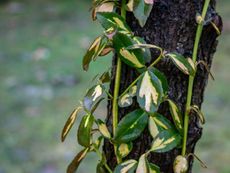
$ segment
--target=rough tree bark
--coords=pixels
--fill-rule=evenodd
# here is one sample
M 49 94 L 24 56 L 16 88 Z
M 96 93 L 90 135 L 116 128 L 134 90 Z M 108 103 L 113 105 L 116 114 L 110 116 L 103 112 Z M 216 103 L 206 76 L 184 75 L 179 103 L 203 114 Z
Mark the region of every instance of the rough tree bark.
M 163 48 L 167 51 L 175 51 L 187 57 L 192 57 L 192 53 L 195 36 L 197 25 L 195 19 L 196 13 L 201 13 L 203 5 L 203 0 L 158 0 L 155 3 L 150 16 L 144 28 L 141 28 L 132 14 L 128 13 L 127 16 L 127 20 L 130 26 L 136 35 L 143 37 L 147 43 L 155 44 Z M 183 112 L 185 108 L 186 98 L 187 93 L 188 77 L 180 72 L 168 59 L 163 59 L 157 66 L 167 77 L 169 84 L 169 98 L 175 101 Z M 217 36 L 216 32 L 210 23 L 207 23 L 204 28 L 199 47 L 198 60 L 204 60 L 211 67 L 214 52 L 215 52 L 217 44 L 216 40 Z M 203 101 L 204 90 L 208 80 L 208 73 L 202 65 L 199 64 L 193 90 L 192 104 L 198 105 L 200 108 Z M 181 153 L 181 149 L 173 149 L 172 151 L 160 154 L 154 153 L 149 157 L 149 161 L 157 164 L 161 169 L 161 173 L 173 173 L 172 166 L 175 157 Z M 199 125 L 197 116 L 191 115 L 189 127 L 189 132 L 187 146 L 187 153 L 193 153 L 197 142 L 200 138 L 202 133 L 202 129 Z M 152 140 L 147 129 L 146 129 L 142 136 L 133 142 L 134 148 L 127 158 L 138 159 L 140 155 L 146 151 L 150 147 Z M 124 64 L 122 64 L 122 72 L 120 94 L 137 76 L 137 72 L 131 68 Z M 211 19 L 221 31 L 222 27 L 222 22 L 220 17 L 215 10 L 215 0 L 212 0 L 207 13 L 207 20 Z M 113 146 L 106 140 L 103 148 L 110 166 L 114 168 L 116 161 L 113 150 Z M 107 124 L 112 132 L 112 113 L 111 108 L 112 104 L 110 100 L 108 103 L 108 111 Z M 119 118 L 122 118 L 123 116 L 137 107 L 137 103 L 133 103 L 132 107 L 124 108 L 119 110 Z M 159 112 L 170 119 L 168 105 L 165 103 L 160 106 Z M 110 88 L 112 94 L 113 90 L 116 67 L 116 55 L 113 59 L 112 80 Z M 189 159 L 189 173 L 192 172 L 193 159 Z M 159 52 L 152 51 L 152 61 L 156 58 Z

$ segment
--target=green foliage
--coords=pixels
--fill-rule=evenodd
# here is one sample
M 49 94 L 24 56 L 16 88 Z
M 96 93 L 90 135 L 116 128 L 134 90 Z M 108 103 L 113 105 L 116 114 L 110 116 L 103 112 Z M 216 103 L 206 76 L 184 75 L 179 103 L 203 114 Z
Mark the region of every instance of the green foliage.
M 113 50 L 117 54 L 116 75 L 114 86 L 114 91 L 113 96 L 107 91 L 105 83 L 110 82 L 110 76 L 108 71 L 104 72 L 99 78 L 96 84 L 88 90 L 83 100 L 83 106 L 86 114 L 82 119 L 78 128 L 78 143 L 86 148 L 77 155 L 73 162 L 77 167 L 70 166 L 68 173 L 76 169 L 88 150 L 96 152 L 101 159 L 97 167 L 97 172 L 112 172 L 108 166 L 104 154 L 100 152 L 101 139 L 105 138 L 111 142 L 114 146 L 114 151 L 118 164 L 113 172 L 117 173 L 130 173 L 134 172 L 149 173 L 160 173 L 160 169 L 158 166 L 148 162 L 147 157 L 150 152 L 159 152 L 157 153 L 167 152 L 177 147 L 186 147 L 186 138 L 182 135 L 187 134 L 187 129 L 183 127 L 188 125 L 188 121 L 183 122 L 183 117 L 181 111 L 178 107 L 172 100 L 168 99 L 167 93 L 169 88 L 166 76 L 154 66 L 163 58 L 169 57 L 177 68 L 189 76 L 189 79 L 194 78 L 196 71 L 196 61 L 175 52 L 167 52 L 155 45 L 150 44 L 146 44 L 142 38 L 134 36 L 130 28 L 126 22 L 126 9 L 132 11 L 142 27 L 145 25 L 153 5 L 154 0 L 130 0 L 127 5 L 124 0 L 119 4 L 118 0 L 113 2 L 121 6 L 121 15 L 115 13 L 107 3 L 107 1 L 99 0 L 94 3 L 94 11 L 96 18 L 105 30 L 103 36 L 97 37 L 87 51 L 83 59 L 83 69 L 87 70 L 91 61 L 96 60 L 99 55 L 104 55 Z M 141 155 L 138 162 L 134 160 L 126 160 L 122 163 L 122 159 L 129 155 L 133 148 L 132 141 L 138 138 L 142 133 L 148 124 L 149 132 L 153 139 L 151 148 L 145 153 Z M 103 99 L 103 94 L 107 94 L 108 98 L 112 98 L 113 125 L 112 123 L 113 132 L 110 131 L 105 122 L 99 119 L 95 121 L 94 112 Z M 120 83 L 121 62 L 125 63 L 138 71 L 139 75 L 126 89 L 120 96 L 118 96 Z M 118 122 L 118 104 L 121 108 L 130 106 L 136 98 L 140 108 L 137 109 L 127 114 Z M 171 115 L 173 119 L 173 123 L 166 118 L 166 116 L 157 113 L 160 104 L 167 100 L 168 102 Z M 74 112 L 69 119 L 63 130 L 62 138 L 63 140 L 75 121 L 76 113 Z M 150 49 L 155 49 L 159 51 L 159 57 L 148 66 L 146 65 L 151 59 Z M 186 108 L 186 113 L 191 110 L 195 111 L 203 123 L 205 118 L 197 106 L 192 106 L 188 111 Z M 93 136 L 97 130 L 102 134 L 95 142 Z M 97 125 L 98 129 L 92 129 L 95 122 Z M 97 8 L 103 5 L 103 9 L 99 10 Z M 192 92 L 189 88 L 188 92 Z

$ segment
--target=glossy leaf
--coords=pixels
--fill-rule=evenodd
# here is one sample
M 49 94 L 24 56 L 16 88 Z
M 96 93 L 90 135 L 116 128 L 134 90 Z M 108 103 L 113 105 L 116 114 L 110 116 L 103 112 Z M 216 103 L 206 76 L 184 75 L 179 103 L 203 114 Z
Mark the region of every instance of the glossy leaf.
M 130 50 L 124 49 L 127 47 L 131 45 L 136 42 L 131 38 L 131 37 L 125 34 L 117 32 L 113 37 L 113 44 L 114 48 L 118 54 L 122 61 L 129 65 L 129 66 L 137 68 L 141 68 L 145 67 L 145 62 L 143 56 L 144 58 L 143 52 L 139 49 L 134 50 Z
M 103 86 L 99 84 L 100 85 L 95 85 L 87 91 L 87 92 L 84 98 L 83 103 L 84 108 L 88 111 L 91 111 L 93 106 L 101 97 L 103 93 Z
M 95 61 L 96 59 L 103 50 L 107 44 L 108 43 L 108 39 L 104 36 L 100 36 L 96 38 L 87 51 L 83 58 L 82 65 L 84 70 L 87 71 L 89 67 L 90 62 L 93 60 Z
M 182 135 L 183 133 L 183 121 L 182 114 L 178 107 L 172 100 L 168 99 L 167 100 L 169 103 L 169 109 L 173 119 L 175 125 L 178 130 Z
M 78 141 L 79 144 L 85 147 L 89 147 L 90 146 L 91 138 L 91 132 L 94 121 L 94 117 L 90 114 L 88 115 L 83 116 L 82 120 L 81 121 L 79 126 L 77 135 Z
M 124 116 L 119 123 L 116 130 L 115 134 L 114 141 L 118 143 L 126 143 L 135 139 L 140 136 L 140 135 L 145 128 L 147 124 L 148 120 L 148 116 L 147 113 L 140 109 L 138 109 Z
M 162 100 L 163 94 L 163 90 L 162 85 L 160 81 L 155 74 L 150 71 L 147 71 L 143 73 L 137 84 L 137 100 L 141 108 L 150 113 L 152 113 L 156 112 Z
M 124 143 L 120 144 L 117 148 L 117 152 L 119 155 L 120 156 L 123 158 L 127 156 L 131 151 L 133 147 L 133 145 L 130 141 L 130 143 L 126 143 L 128 144 Z
M 139 157 L 138 165 L 136 171 L 136 173 L 148 173 L 148 166 L 147 161 L 146 154 L 142 154 L 140 158 Z
M 167 79 L 165 75 L 156 68 L 155 67 L 151 67 L 153 68 L 150 68 L 150 72 L 151 70 L 157 77 L 160 81 L 161 82 L 164 94 L 167 94 L 169 88 Z
M 142 25 L 142 28 L 145 24 L 149 16 L 152 9 L 152 4 L 154 3 L 149 3 L 149 0 L 134 0 L 133 2 L 134 4 L 129 6 L 133 6 L 133 11 L 134 15 L 137 19 L 141 27 Z
M 133 159 L 129 160 L 128 160 L 124 162 L 117 165 L 114 171 L 114 173 L 134 173 L 135 170 L 137 165 L 137 161 L 135 160 L 131 160 Z
M 96 103 L 92 106 L 91 113 L 95 113 L 94 112 L 102 101 L 104 100 L 104 98 L 100 98 L 97 102 L 96 100 Z
M 102 27 L 104 27 L 105 30 L 112 29 L 110 28 L 118 29 L 118 31 L 124 30 L 125 31 L 130 32 L 131 30 L 128 25 L 127 25 L 125 20 L 119 15 L 117 13 L 111 12 L 98 12 L 97 15 L 97 20 L 101 23 Z
M 168 56 L 179 69 L 184 73 L 188 75 L 192 75 L 192 77 L 195 73 L 195 65 L 191 63 L 194 63 L 192 62 L 188 59 L 187 59 L 183 56 L 177 53 L 169 53 L 165 55 Z
M 149 122 L 148 120 L 149 125 L 148 128 L 149 126 L 149 131 L 152 137 L 155 138 L 156 138 L 156 137 L 161 131 L 169 129 L 173 129 L 174 127 L 172 123 L 165 117 L 162 115 L 158 113 L 154 113 L 154 114 L 149 116 Z
M 86 148 L 84 149 L 78 153 L 69 165 L 67 169 L 67 173 L 75 173 L 77 170 L 81 162 L 85 157 L 88 152 L 88 150 L 90 149 Z
M 157 165 L 150 163 L 148 163 L 148 165 L 149 173 L 160 173 L 160 169 Z
M 62 129 L 61 139 L 62 143 L 64 141 L 67 135 L 71 129 L 74 123 L 79 112 L 82 108 L 83 107 L 77 107 L 70 115 L 64 126 L 63 131 Z
M 181 142 L 181 137 L 179 133 L 174 130 L 170 129 L 168 129 L 159 133 L 157 137 L 154 140 L 152 144 L 151 151 L 155 152 L 159 152 L 160 153 L 169 151 L 178 146 Z
M 96 122 L 98 126 L 98 128 L 101 134 L 106 138 L 110 139 L 111 137 L 111 135 L 106 125 L 102 120 L 98 119 Z

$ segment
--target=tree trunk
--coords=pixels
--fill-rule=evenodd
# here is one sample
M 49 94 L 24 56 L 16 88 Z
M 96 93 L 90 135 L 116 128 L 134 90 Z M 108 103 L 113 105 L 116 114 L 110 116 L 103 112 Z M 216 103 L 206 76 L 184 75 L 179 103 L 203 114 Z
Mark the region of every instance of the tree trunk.
M 157 0 L 154 4 L 151 14 L 144 28 L 141 28 L 136 20 L 131 13 L 127 13 L 127 20 L 135 35 L 143 37 L 147 43 L 158 45 L 167 51 L 180 53 L 187 57 L 192 57 L 192 53 L 197 25 L 195 18 L 197 13 L 201 13 L 203 6 L 203 1 L 193 0 Z M 185 111 L 185 106 L 187 93 L 188 77 L 180 71 L 167 59 L 163 59 L 157 66 L 158 69 L 164 73 L 167 77 L 169 85 L 169 98 L 176 102 L 182 111 Z M 198 56 L 198 61 L 203 60 L 211 67 L 213 56 L 216 49 L 217 43 L 216 39 L 218 35 L 209 21 L 204 28 L 199 47 Z M 181 153 L 181 149 L 176 148 L 166 153 L 152 153 L 148 159 L 150 161 L 160 166 L 162 173 L 173 173 L 173 162 L 175 157 Z M 194 84 L 193 91 L 192 104 L 198 105 L 200 108 L 203 101 L 204 90 L 208 80 L 208 73 L 202 65 L 199 64 Z M 189 131 L 187 145 L 187 153 L 193 153 L 197 142 L 200 138 L 202 133 L 202 129 L 199 125 L 197 116 L 191 115 L 189 127 Z M 133 142 L 134 146 L 132 152 L 126 157 L 138 160 L 139 156 L 150 148 L 152 141 L 147 129 L 138 139 Z M 133 69 L 122 63 L 122 71 L 120 93 L 137 77 L 138 73 Z M 207 13 L 207 20 L 211 19 L 221 31 L 222 28 L 222 22 L 220 17 L 215 11 L 215 0 L 212 0 Z M 113 146 L 106 140 L 103 148 L 109 165 L 113 168 L 116 164 L 116 159 L 113 150 Z M 138 107 L 136 101 L 133 105 L 127 108 L 119 108 L 119 117 L 120 119 L 126 114 Z M 108 111 L 107 124 L 112 132 L 112 104 L 110 100 L 108 103 Z M 171 120 L 167 103 L 163 103 L 160 107 L 158 112 L 165 116 Z M 111 94 L 113 91 L 116 67 L 116 55 L 113 59 L 112 75 L 112 79 L 110 87 Z M 189 173 L 192 172 L 193 159 L 189 159 Z M 152 51 L 152 61 L 157 57 L 159 52 Z

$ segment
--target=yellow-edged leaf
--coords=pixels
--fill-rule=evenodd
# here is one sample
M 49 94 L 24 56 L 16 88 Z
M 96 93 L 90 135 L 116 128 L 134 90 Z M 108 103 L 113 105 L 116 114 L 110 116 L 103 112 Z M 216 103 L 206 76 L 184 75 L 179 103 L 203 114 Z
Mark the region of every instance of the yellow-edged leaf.
M 77 107 L 70 115 L 64 126 L 63 131 L 62 129 L 61 139 L 62 143 L 64 141 L 66 137 L 73 125 L 75 121 L 79 111 L 83 108 L 81 107 Z

